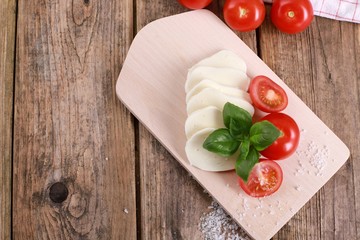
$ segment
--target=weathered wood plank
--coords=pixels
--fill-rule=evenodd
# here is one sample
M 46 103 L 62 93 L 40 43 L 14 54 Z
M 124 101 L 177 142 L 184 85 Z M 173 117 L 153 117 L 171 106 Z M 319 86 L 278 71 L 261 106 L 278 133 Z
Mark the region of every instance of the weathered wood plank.
M 13 231 L 14 239 L 136 239 L 135 170 L 134 166 L 135 154 L 135 141 L 133 120 L 130 114 L 118 100 L 115 94 L 115 83 L 133 35 L 132 0 L 114 1 L 84 0 L 23 1 L 18 2 L 18 23 L 16 71 L 14 153 L 14 182 Z M 68 196 L 63 196 L 66 192 L 61 187 L 51 188 L 56 181 L 64 184 L 68 192 Z M 53 191 L 52 199 L 61 203 L 53 203 L 48 194 Z
M 356 53 L 359 53 L 360 45 L 359 25 L 331 20 L 317 17 L 309 29 L 298 35 L 288 35 L 278 32 L 267 19 L 261 30 L 260 46 L 263 59 L 292 89 L 349 147 L 352 155 L 347 163 L 311 200 L 273 239 L 359 239 L 359 198 L 355 196 L 359 191 L 359 161 L 360 155 L 358 146 L 358 132 L 360 131 L 359 84 L 360 77 L 359 72 L 360 66 Z M 331 165 L 331 160 L 326 163 Z
M 0 70 L 0 239 L 10 239 L 11 233 L 11 189 L 12 142 L 13 102 L 14 72 L 15 41 L 16 17 L 16 0 L 1 0 L 0 3 Z
M 139 205 L 140 213 L 138 221 L 140 221 L 140 230 L 142 239 L 201 239 L 202 235 L 199 229 L 200 217 L 207 211 L 212 199 L 203 191 L 203 189 L 143 126 L 139 123 L 139 155 L 138 166 L 140 185 Z M 156 2 L 148 0 L 138 0 L 136 12 L 137 18 L 137 32 L 148 23 L 159 18 L 187 11 L 176 1 L 160 1 Z M 244 41 L 256 51 L 256 39 L 255 32 L 238 34 Z M 215 1 L 207 8 L 222 18 L 222 6 L 224 1 Z
M 202 189 L 189 175 L 182 167 L 161 145 L 140 123 L 139 125 L 139 156 L 138 165 L 140 181 L 140 201 L 139 205 L 140 215 L 138 216 L 140 223 L 139 230 L 141 234 L 141 239 L 200 239 L 201 235 L 197 225 L 203 210 L 211 203 L 209 197 L 202 193 Z M 186 10 L 180 6 L 177 1 L 143 1 L 137 1 L 136 17 L 137 15 L 137 30 L 139 30 L 148 23 L 156 19 L 178 13 Z

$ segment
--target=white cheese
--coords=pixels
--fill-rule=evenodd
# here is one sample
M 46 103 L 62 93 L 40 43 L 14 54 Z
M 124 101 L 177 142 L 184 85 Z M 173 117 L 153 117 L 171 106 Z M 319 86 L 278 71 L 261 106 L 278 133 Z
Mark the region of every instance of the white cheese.
M 200 61 L 196 64 L 193 67 L 190 71 L 194 68 L 198 66 L 223 67 L 225 67 L 238 69 L 244 72 L 248 71 L 247 70 L 247 67 L 245 62 L 243 59 L 233 52 L 229 50 L 222 50 L 218 52 L 209 57 L 206 58 Z
M 205 88 L 212 88 L 220 92 L 230 96 L 241 98 L 249 102 L 251 102 L 250 94 L 245 91 L 238 88 L 232 87 L 227 86 L 208 79 L 205 79 L 201 81 L 190 90 L 186 95 L 186 102 L 187 102 L 195 95 Z
M 242 108 L 250 113 L 252 117 L 254 113 L 254 108 L 251 103 L 243 99 L 226 95 L 214 89 L 210 88 L 205 88 L 197 94 L 191 98 L 187 104 L 187 111 L 188 115 L 189 115 L 195 111 L 208 106 L 214 106 L 219 109 L 223 109 L 224 105 L 228 102 L 229 102 L 237 106 Z
M 203 108 L 196 111 L 191 114 L 187 119 L 185 123 L 185 131 L 187 139 L 191 138 L 195 133 L 205 128 L 223 128 L 225 127 L 223 122 L 222 111 L 217 108 L 213 106 L 209 106 L 204 108 Z
M 192 165 L 200 169 L 207 171 L 225 171 L 234 169 L 235 165 L 236 157 L 237 159 L 238 154 L 234 154 L 234 155 L 228 158 L 222 157 L 203 148 L 203 144 L 206 138 L 216 129 L 214 128 L 206 128 L 201 130 L 193 135 L 187 142 L 185 147 L 185 151 L 188 159 Z
M 186 93 L 187 93 L 201 81 L 205 79 L 211 80 L 224 85 L 238 88 L 247 91 L 250 83 L 249 77 L 242 71 L 237 69 L 231 68 L 222 68 L 203 66 L 199 66 L 190 71 L 189 71 L 185 85 L 185 89 Z

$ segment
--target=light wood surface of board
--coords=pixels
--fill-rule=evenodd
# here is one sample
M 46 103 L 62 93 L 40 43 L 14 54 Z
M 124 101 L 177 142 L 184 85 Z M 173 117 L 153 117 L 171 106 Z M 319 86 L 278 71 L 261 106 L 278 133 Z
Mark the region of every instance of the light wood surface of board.
M 213 14 L 206 10 L 199 10 L 158 20 L 149 24 L 140 31 L 132 43 L 117 83 L 117 92 L 120 99 L 130 110 L 169 151 L 232 216 L 252 236 L 256 239 L 269 239 L 316 193 L 345 162 L 349 156 L 349 150 L 342 142 L 251 50 L 219 19 Z M 251 77 L 264 74 L 274 80 L 285 89 L 289 97 L 289 105 L 284 112 L 293 117 L 297 122 L 301 130 L 301 140 L 297 153 L 285 161 L 278 162 L 283 167 L 284 176 L 283 185 L 277 193 L 271 196 L 260 200 L 246 196 L 237 185 L 237 178 L 235 172 L 217 173 L 212 173 L 200 170 L 191 166 L 187 160 L 184 148 L 186 139 L 184 132 L 186 113 L 184 85 L 188 69 L 198 61 L 223 49 L 228 49 L 234 51 L 246 61 L 248 67 L 247 74 Z M 262 222 L 262 227 L 257 226 L 258 221 Z

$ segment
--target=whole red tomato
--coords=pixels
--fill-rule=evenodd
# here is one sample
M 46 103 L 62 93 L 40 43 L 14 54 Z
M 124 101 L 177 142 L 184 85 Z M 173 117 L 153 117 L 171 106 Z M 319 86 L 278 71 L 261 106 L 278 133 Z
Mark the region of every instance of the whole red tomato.
M 225 22 L 229 25 L 232 29 L 240 31 L 250 31 L 255 29 L 260 26 L 263 21 L 265 17 L 265 8 L 264 4 L 262 0 L 226 0 L 223 10 Z
M 314 15 L 313 10 L 312 4 L 311 4 L 310 0 L 274 0 L 271 10 L 270 15 L 271 20 L 276 27 L 281 31 L 286 33 L 293 34 L 301 32 L 307 28 L 311 23 Z
M 260 121 L 267 120 L 273 124 L 281 131 L 281 135 L 269 147 L 262 151 L 260 153 L 265 157 L 272 160 L 279 160 L 284 159 L 288 157 L 294 153 L 298 146 L 300 137 L 300 132 L 298 126 L 294 120 L 289 116 L 283 113 L 270 113 L 261 119 Z
M 187 8 L 192 9 L 200 9 L 204 8 L 209 5 L 212 1 L 213 0 L 178 0 L 180 4 L 181 4 Z

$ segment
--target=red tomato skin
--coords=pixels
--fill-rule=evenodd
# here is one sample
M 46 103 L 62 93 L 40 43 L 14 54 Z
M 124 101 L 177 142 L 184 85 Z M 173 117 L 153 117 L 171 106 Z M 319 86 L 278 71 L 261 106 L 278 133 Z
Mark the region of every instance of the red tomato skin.
M 309 0 L 274 0 L 270 13 L 270 18 L 273 23 L 280 31 L 291 34 L 295 34 L 303 31 L 310 25 L 312 21 L 314 16 L 312 4 Z M 292 12 L 295 14 L 291 18 L 288 14 Z
M 232 29 L 244 32 L 251 31 L 259 27 L 264 20 L 266 11 L 265 6 L 262 0 L 251 0 L 253 1 L 245 0 L 226 0 L 223 10 L 224 17 L 225 21 Z M 241 9 L 244 11 L 242 15 Z
M 206 7 L 213 1 L 211 0 L 178 0 L 179 3 L 185 7 L 193 10 L 197 9 L 201 9 Z
M 283 110 L 287 107 L 288 103 L 288 98 L 286 93 L 284 89 L 282 88 L 276 83 L 269 78 L 265 76 L 260 75 L 252 79 L 250 84 L 249 89 L 250 96 L 254 106 L 260 110 L 264 112 L 270 113 L 275 112 L 279 112 Z M 276 97 L 279 102 L 276 105 L 271 103 L 269 99 L 269 103 L 265 103 L 263 102 L 268 100 L 263 96 L 261 91 L 266 91 L 269 89 L 273 90 L 276 93 L 277 97 Z
M 248 182 L 246 184 L 239 176 L 239 184 L 243 191 L 250 196 L 259 198 L 262 197 L 268 196 L 276 192 L 280 187 L 282 183 L 283 179 L 283 173 L 281 168 L 275 161 L 264 159 L 260 159 L 259 162 L 254 167 L 251 172 L 249 176 Z M 261 187 L 259 188 L 255 187 L 258 185 L 254 184 L 254 183 L 257 176 L 256 174 L 259 169 L 266 168 L 264 167 L 269 167 L 270 169 L 269 173 L 272 169 L 273 172 L 276 176 L 276 182 L 274 182 L 272 188 L 267 190 L 267 191 L 262 189 Z M 264 173 L 265 176 L 268 173 Z
M 262 118 L 260 121 L 267 120 L 275 125 L 281 132 L 280 136 L 274 143 L 264 150 L 259 153 L 263 156 L 269 159 L 276 160 L 282 160 L 287 158 L 293 154 L 296 150 L 298 146 L 300 138 L 300 131 L 298 126 L 294 119 L 287 115 L 283 113 L 271 113 Z

